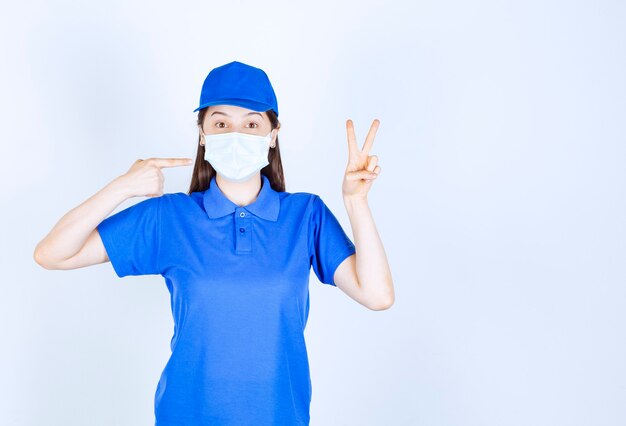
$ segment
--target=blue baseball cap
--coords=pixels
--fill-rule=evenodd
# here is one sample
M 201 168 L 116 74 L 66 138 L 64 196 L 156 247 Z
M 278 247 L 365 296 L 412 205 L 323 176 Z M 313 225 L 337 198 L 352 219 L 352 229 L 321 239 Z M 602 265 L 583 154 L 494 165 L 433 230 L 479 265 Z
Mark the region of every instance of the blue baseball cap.
M 193 112 L 212 105 L 234 105 L 260 112 L 272 109 L 278 117 L 278 109 L 276 96 L 267 74 L 261 69 L 236 61 L 212 69 L 204 81 L 200 97 L 200 105 Z

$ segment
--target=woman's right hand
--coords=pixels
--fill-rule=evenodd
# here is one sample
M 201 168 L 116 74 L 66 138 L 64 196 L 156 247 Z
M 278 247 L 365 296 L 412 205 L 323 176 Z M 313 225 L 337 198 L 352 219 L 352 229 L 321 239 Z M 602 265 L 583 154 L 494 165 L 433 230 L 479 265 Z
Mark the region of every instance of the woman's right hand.
M 143 196 L 152 197 L 157 197 L 163 195 L 163 189 L 164 177 L 161 168 L 166 167 L 170 167 L 187 166 L 192 164 L 193 159 L 189 158 L 151 158 L 144 160 L 138 158 L 126 173 L 118 177 L 120 184 L 129 197 Z
M 38 243 L 33 254 L 35 262 L 47 269 L 74 269 L 105 262 L 109 259 L 98 231 L 97 226 L 121 203 L 130 197 L 139 196 L 157 197 L 163 195 L 163 186 L 164 178 L 160 168 L 191 165 L 193 160 L 189 158 L 150 158 L 146 160 L 137 160 L 126 173 L 116 178 L 88 199 L 65 214 L 45 237 Z

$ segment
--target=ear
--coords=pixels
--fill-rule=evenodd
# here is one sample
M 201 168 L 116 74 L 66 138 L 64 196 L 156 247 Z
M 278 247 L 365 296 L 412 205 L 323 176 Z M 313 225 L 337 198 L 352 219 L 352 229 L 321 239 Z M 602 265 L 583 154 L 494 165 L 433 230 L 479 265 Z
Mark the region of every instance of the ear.
M 202 129 L 200 125 L 198 125 L 198 129 L 200 138 L 200 140 L 199 144 L 203 146 L 204 144 L 205 143 Z

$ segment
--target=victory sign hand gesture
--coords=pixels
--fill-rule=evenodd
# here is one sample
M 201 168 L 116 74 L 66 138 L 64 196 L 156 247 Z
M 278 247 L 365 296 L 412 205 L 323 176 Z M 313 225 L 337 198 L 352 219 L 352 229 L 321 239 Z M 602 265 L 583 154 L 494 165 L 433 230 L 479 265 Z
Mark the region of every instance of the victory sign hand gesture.
M 377 165 L 378 157 L 375 155 L 369 155 L 370 150 L 374 140 L 375 135 L 380 123 L 378 119 L 374 120 L 371 126 L 364 143 L 362 149 L 358 149 L 353 122 L 349 118 L 346 123 L 349 156 L 342 187 L 342 190 L 344 198 L 361 198 L 366 199 L 369 190 L 375 178 L 379 175 L 381 168 Z

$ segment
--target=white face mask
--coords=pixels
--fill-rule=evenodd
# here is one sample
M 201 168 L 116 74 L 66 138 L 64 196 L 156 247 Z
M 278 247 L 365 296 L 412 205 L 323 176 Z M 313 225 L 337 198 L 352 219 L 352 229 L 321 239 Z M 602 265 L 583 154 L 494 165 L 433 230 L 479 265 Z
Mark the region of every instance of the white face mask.
M 258 171 L 269 164 L 268 158 L 269 146 L 271 139 L 271 132 L 265 136 L 260 136 L 235 132 L 218 134 L 203 135 L 205 140 L 205 154 L 204 159 L 209 162 L 216 171 L 229 180 L 236 182 L 242 182 L 247 180 Z

